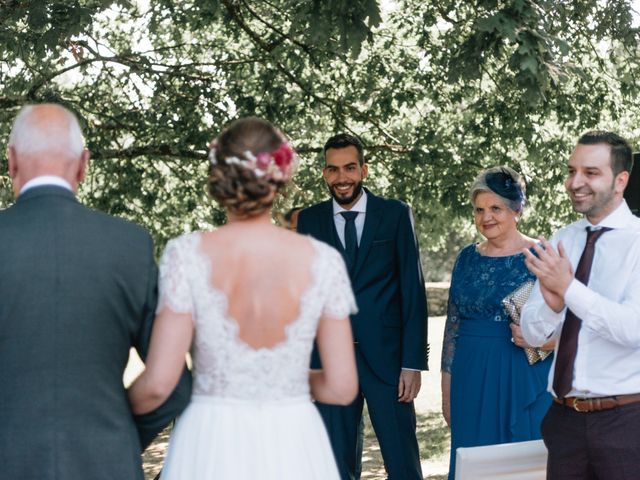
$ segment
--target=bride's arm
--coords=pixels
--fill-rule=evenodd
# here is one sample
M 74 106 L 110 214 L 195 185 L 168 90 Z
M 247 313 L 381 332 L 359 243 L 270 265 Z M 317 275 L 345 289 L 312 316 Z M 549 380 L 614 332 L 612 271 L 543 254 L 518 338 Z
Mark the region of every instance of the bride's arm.
M 358 383 L 352 334 L 349 318 L 339 319 L 323 316 L 320 320 L 317 333 L 317 344 L 323 368 L 322 370 L 313 370 L 310 375 L 311 392 L 314 398 L 323 403 L 346 405 L 350 404 L 355 398 L 358 391 Z
M 129 399 L 134 414 L 139 415 L 149 412 L 160 406 L 169 396 L 177 384 L 184 367 L 186 354 L 190 347 L 194 331 L 191 313 L 175 313 L 170 308 L 165 307 L 157 315 L 154 322 L 149 350 L 145 365 L 145 369 L 128 390 Z

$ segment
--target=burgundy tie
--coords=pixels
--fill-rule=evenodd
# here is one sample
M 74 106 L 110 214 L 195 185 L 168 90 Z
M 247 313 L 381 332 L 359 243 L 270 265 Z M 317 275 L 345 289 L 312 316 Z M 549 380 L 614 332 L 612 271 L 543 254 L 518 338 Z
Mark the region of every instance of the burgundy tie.
M 578 336 L 581 325 L 581 319 L 574 314 L 570 309 L 567 309 L 564 323 L 562 329 L 559 346 L 557 352 L 554 374 L 553 389 L 558 398 L 564 398 L 569 392 L 572 386 L 574 365 L 577 349 Z M 593 230 L 587 227 L 587 238 L 585 246 L 577 267 L 575 278 L 584 284 L 588 285 L 589 278 L 595 250 L 595 244 L 600 236 L 611 229 L 605 227 L 595 230 Z

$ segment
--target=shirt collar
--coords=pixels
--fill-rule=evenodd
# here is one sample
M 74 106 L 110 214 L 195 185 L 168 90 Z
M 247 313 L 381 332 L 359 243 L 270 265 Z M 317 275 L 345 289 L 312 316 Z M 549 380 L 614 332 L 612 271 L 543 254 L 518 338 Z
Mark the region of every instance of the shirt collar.
M 26 182 L 22 187 L 20 191 L 20 195 L 24 193 L 28 190 L 32 188 L 43 186 L 58 186 L 66 189 L 73 192 L 72 186 L 66 180 L 61 177 L 50 175 L 41 175 L 43 176 L 38 176 Z
M 636 218 L 630 210 L 625 200 L 623 199 L 620 205 L 616 209 L 603 219 L 596 225 L 591 224 L 585 217 L 575 223 L 580 229 L 584 229 L 587 227 L 606 227 L 614 229 L 627 228 Z
M 334 198 L 332 201 L 333 207 L 333 211 L 334 217 L 342 212 L 348 211 L 362 213 L 366 213 L 367 199 L 367 194 L 363 189 L 361 197 L 358 200 L 353 206 L 350 210 L 343 208 Z

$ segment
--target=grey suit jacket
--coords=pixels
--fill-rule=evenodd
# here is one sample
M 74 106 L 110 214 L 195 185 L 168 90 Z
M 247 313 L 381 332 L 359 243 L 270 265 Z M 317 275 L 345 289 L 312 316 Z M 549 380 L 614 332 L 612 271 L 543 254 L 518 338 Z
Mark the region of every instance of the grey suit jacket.
M 189 402 L 190 378 L 186 371 L 174 395 L 156 412 L 135 419 L 131 412 L 122 379 L 131 346 L 135 346 L 145 359 L 157 297 L 157 268 L 154 260 L 152 239 L 146 231 L 131 223 L 90 210 L 79 203 L 71 192 L 54 185 L 32 188 L 20 196 L 14 205 L 0 213 L 0 479 L 40 480 L 55 479 L 143 479 L 140 451 Z

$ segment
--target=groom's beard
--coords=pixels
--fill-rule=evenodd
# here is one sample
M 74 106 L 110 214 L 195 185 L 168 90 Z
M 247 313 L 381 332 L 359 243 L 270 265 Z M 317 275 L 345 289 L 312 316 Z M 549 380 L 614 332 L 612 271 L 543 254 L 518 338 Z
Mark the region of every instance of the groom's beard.
M 334 186 L 327 185 L 330 193 L 333 198 L 338 204 L 343 205 L 353 203 L 358 197 L 362 191 L 363 188 L 362 181 L 360 181 L 354 185 L 351 195 L 345 196 L 337 191 Z

